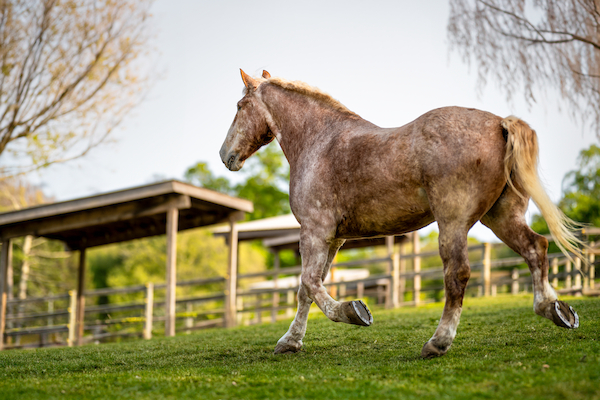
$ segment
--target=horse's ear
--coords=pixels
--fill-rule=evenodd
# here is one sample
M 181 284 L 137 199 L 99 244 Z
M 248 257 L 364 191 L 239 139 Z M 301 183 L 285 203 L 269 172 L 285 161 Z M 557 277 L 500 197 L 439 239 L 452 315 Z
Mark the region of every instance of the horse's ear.
M 246 88 L 249 90 L 255 90 L 258 86 L 259 82 L 247 74 L 241 69 L 240 68 L 242 79 Z
M 271 78 L 271 76 L 269 72 L 265 70 L 263 70 L 262 75 L 263 78 L 267 79 Z

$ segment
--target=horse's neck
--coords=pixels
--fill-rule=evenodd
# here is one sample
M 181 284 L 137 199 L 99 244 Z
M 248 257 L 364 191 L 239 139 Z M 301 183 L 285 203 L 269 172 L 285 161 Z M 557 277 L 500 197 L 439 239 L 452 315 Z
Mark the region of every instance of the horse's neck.
M 292 92 L 276 89 L 276 93 L 272 93 L 270 98 L 263 97 L 263 101 L 267 106 L 274 124 L 274 132 L 281 147 L 292 169 L 304 157 L 312 153 L 312 151 L 331 140 L 335 140 L 336 134 L 347 130 L 353 125 L 369 123 L 356 115 L 342 112 L 318 101 L 314 101 L 308 97 Z

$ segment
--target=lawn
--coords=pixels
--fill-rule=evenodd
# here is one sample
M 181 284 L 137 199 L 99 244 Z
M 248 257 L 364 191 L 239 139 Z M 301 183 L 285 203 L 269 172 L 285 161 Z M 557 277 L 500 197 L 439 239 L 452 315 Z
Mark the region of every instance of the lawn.
M 549 321 L 533 314 L 531 296 L 500 296 L 488 299 L 466 298 L 457 338 L 447 356 L 423 361 L 419 356 L 422 345 L 433 333 L 441 314 L 442 304 L 396 310 L 374 310 L 374 324 L 367 328 L 334 323 L 317 314 L 311 315 L 303 352 L 292 355 L 273 355 L 272 350 L 278 338 L 286 331 L 289 321 L 268 325 L 202 331 L 195 334 L 116 344 L 71 348 L 7 351 L 0 353 L 0 399 L 94 399 L 107 398 L 130 399 L 275 399 L 279 398 L 334 399 L 362 398 L 445 399 L 600 399 L 600 299 L 568 298 L 581 317 L 581 328 L 572 331 L 556 327 Z

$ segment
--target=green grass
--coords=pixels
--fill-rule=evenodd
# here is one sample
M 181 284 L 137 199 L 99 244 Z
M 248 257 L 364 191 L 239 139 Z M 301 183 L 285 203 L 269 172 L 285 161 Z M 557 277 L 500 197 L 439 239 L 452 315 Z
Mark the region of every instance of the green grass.
M 108 398 L 131 399 L 151 398 L 160 399 L 263 399 L 294 398 L 345 399 L 349 398 L 488 399 L 600 399 L 600 299 L 568 299 L 581 316 L 581 328 L 572 331 L 556 327 L 549 321 L 533 314 L 531 296 L 503 296 L 491 299 L 466 299 L 457 337 L 447 356 L 431 360 L 422 360 L 419 356 L 422 345 L 433 333 L 441 313 L 441 305 L 397 310 L 374 310 L 374 326 L 366 328 L 334 323 L 319 315 L 311 315 L 303 352 L 292 355 L 273 355 L 272 350 L 277 340 L 287 329 L 289 321 L 271 325 L 202 331 L 196 334 L 117 344 L 71 348 L 8 351 L 0 353 L 0 398 L 5 399 L 91 399 Z

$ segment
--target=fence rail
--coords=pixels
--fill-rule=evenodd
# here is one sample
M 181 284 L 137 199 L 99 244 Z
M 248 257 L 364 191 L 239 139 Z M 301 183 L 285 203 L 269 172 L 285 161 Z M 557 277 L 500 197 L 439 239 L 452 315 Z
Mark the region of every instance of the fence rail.
M 439 256 L 437 251 L 420 252 L 416 241 L 410 254 L 401 246 L 388 245 L 388 256 L 334 263 L 332 275 L 344 269 L 364 268 L 375 265 L 384 266 L 384 271 L 358 279 L 336 279 L 324 284 L 332 296 L 340 299 L 351 298 L 369 298 L 371 302 L 390 308 L 439 301 L 444 299 L 443 266 L 421 269 L 423 259 Z M 98 342 L 116 338 L 133 337 L 151 338 L 154 333 L 162 331 L 156 324 L 164 320 L 164 293 L 166 284 L 149 284 L 126 287 L 98 289 L 85 292 L 84 296 L 88 299 L 103 297 L 121 297 L 129 300 L 114 301 L 109 304 L 91 304 L 85 307 L 84 342 Z M 45 346 L 52 345 L 74 345 L 75 335 L 76 291 L 65 294 L 23 299 L 8 300 L 7 328 L 4 339 L 6 348 Z M 235 318 L 238 324 L 252 324 L 292 317 L 295 306 L 299 279 L 282 288 L 282 278 L 300 275 L 301 267 L 297 266 L 238 275 L 238 282 L 260 279 L 271 279 L 272 287 L 254 288 L 240 284 L 236 293 L 237 303 Z M 502 292 L 515 294 L 530 290 L 531 278 L 522 257 L 491 259 L 491 249 L 504 245 L 483 243 L 469 247 L 472 273 L 467 289 L 470 296 L 490 296 Z M 177 329 L 182 332 L 224 325 L 227 294 L 225 290 L 226 279 L 222 277 L 177 282 L 178 290 L 187 288 L 207 291 L 207 285 L 211 285 L 213 292 L 178 297 L 176 315 Z M 595 254 L 600 252 L 596 247 L 589 254 L 589 270 L 583 275 L 581 259 L 572 262 L 560 253 L 548 254 L 550 265 L 549 280 L 559 293 L 598 294 L 595 272 Z M 221 285 L 222 289 L 214 293 L 214 285 Z M 406 270 L 409 262 L 412 270 Z

